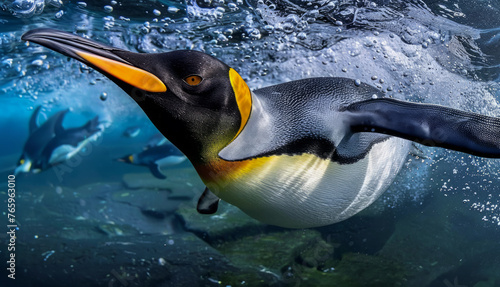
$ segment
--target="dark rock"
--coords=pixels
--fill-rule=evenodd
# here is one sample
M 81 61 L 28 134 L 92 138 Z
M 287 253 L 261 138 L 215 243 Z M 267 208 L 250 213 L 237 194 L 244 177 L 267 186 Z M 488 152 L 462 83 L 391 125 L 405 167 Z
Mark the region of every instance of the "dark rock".
M 301 279 L 296 282 L 287 277 L 289 270 L 296 270 L 298 275 L 305 268 L 311 267 L 319 268 L 324 265 L 334 251 L 334 246 L 322 240 L 318 231 L 310 230 L 298 230 L 276 231 L 248 236 L 234 241 L 226 242 L 216 245 L 216 249 L 226 256 L 237 266 L 249 273 L 253 273 L 256 276 L 245 280 L 249 286 L 267 286 L 259 283 L 264 277 L 265 283 L 271 286 L 297 286 L 290 283 L 302 284 Z M 232 286 L 237 286 L 239 277 L 224 276 L 222 280 Z M 261 280 L 257 280 L 260 276 Z
M 399 261 L 385 258 L 381 256 L 355 253 L 346 253 L 348 254 L 343 254 L 342 259 L 338 265 L 337 265 L 333 274 L 336 274 L 338 279 L 337 284 L 339 286 L 368 286 L 375 287 L 398 286 L 406 286 L 406 278 L 408 275 L 406 269 L 401 265 Z M 321 279 L 322 284 L 316 286 L 327 286 L 325 281 Z
M 486 236 L 483 229 L 482 234 L 476 234 L 473 228 L 485 228 L 480 216 L 475 212 L 470 210 L 464 206 L 461 198 L 457 196 L 446 196 L 438 194 L 418 213 L 413 213 L 399 220 L 394 233 L 381 250 L 379 255 L 401 262 L 408 270 L 412 270 L 406 286 L 437 286 L 430 284 L 435 281 L 438 287 L 442 285 L 444 280 L 452 281 L 457 274 L 463 285 L 473 284 L 480 280 L 464 283 L 464 276 L 457 270 L 471 263 L 475 268 L 464 268 L 469 275 L 478 266 L 477 260 L 484 262 L 494 260 L 493 255 L 498 253 L 495 236 L 499 231 L 492 232 L 490 236 Z
M 210 281 L 237 271 L 221 254 L 190 233 L 167 235 L 122 237 L 113 240 L 91 239 L 73 240 L 65 239 L 43 238 L 37 239 L 20 237 L 16 252 L 18 271 L 16 279 L 17 286 L 69 286 L 70 282 L 76 286 L 211 286 Z
M 159 211 L 152 209 L 141 209 L 141 213 L 154 219 L 161 220 L 163 220 L 166 216 L 166 214 L 160 211 Z
M 313 245 L 315 246 L 320 238 L 319 231 L 310 230 L 295 230 L 283 231 L 247 236 L 238 240 L 226 242 L 216 245 L 217 250 L 228 257 L 231 261 L 238 265 L 245 266 L 262 266 L 269 270 L 278 274 L 277 277 L 280 277 L 279 273 L 282 268 L 289 264 L 293 263 L 297 260 L 302 262 L 304 257 L 308 258 L 307 249 Z M 329 249 L 330 247 L 333 253 L 333 247 L 329 245 Z

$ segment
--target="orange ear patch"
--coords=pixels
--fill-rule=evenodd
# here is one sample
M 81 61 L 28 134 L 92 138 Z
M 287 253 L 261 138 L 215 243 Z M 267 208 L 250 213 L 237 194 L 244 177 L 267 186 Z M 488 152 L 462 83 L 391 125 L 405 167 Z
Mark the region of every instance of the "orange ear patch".
M 236 100 L 241 116 L 241 124 L 239 130 L 233 139 L 237 137 L 241 132 L 245 126 L 249 119 L 252 107 L 252 99 L 250 90 L 245 82 L 241 77 L 234 69 L 230 68 L 229 73 L 230 80 L 235 96 Z

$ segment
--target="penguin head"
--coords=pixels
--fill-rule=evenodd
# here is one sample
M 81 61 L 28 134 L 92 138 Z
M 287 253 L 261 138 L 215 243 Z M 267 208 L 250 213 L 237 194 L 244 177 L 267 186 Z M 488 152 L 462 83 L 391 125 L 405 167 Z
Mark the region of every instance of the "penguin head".
M 27 173 L 31 171 L 32 163 L 33 162 L 29 159 L 23 154 L 20 158 L 15 169 L 14 174 L 16 175 L 20 173 L 20 172 Z
M 98 70 L 117 84 L 135 100 L 158 129 L 193 162 L 208 160 L 217 156 L 218 152 L 239 134 L 249 117 L 251 108 L 251 91 L 238 73 L 224 63 L 204 53 L 195 51 L 176 51 L 158 54 L 140 54 L 114 48 L 68 33 L 50 29 L 36 29 L 25 33 L 22 38 L 42 45 L 78 60 Z
M 135 157 L 134 154 L 132 154 L 127 156 L 126 156 L 116 159 L 116 161 L 122 162 L 130 164 L 134 164 Z

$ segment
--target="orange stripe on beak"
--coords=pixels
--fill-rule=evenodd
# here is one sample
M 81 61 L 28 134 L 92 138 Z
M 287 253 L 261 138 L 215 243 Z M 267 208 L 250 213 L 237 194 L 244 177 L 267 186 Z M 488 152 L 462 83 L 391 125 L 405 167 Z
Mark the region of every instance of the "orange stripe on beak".
M 165 92 L 167 89 L 163 82 L 158 77 L 151 73 L 146 71 L 123 63 L 100 56 L 81 51 L 75 51 L 75 53 L 93 65 L 105 72 L 137 88 L 150 92 Z

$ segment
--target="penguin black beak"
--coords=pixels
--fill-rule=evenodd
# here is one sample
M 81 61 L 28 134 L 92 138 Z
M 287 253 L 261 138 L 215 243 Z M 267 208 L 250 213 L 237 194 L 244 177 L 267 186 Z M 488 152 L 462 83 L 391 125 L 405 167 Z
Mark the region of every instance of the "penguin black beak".
M 115 159 L 115 161 L 127 163 L 133 163 L 134 159 L 134 156 L 132 155 L 128 155 L 130 156 L 127 156 L 120 158 Z
M 34 42 L 60 53 L 78 60 L 100 71 L 122 87 L 125 84 L 150 92 L 165 92 L 167 89 L 165 85 L 157 76 L 141 67 L 141 62 L 144 62 L 140 54 L 126 51 L 108 46 L 83 38 L 77 36 L 73 34 L 52 29 L 42 28 L 28 31 L 22 36 L 22 40 Z

